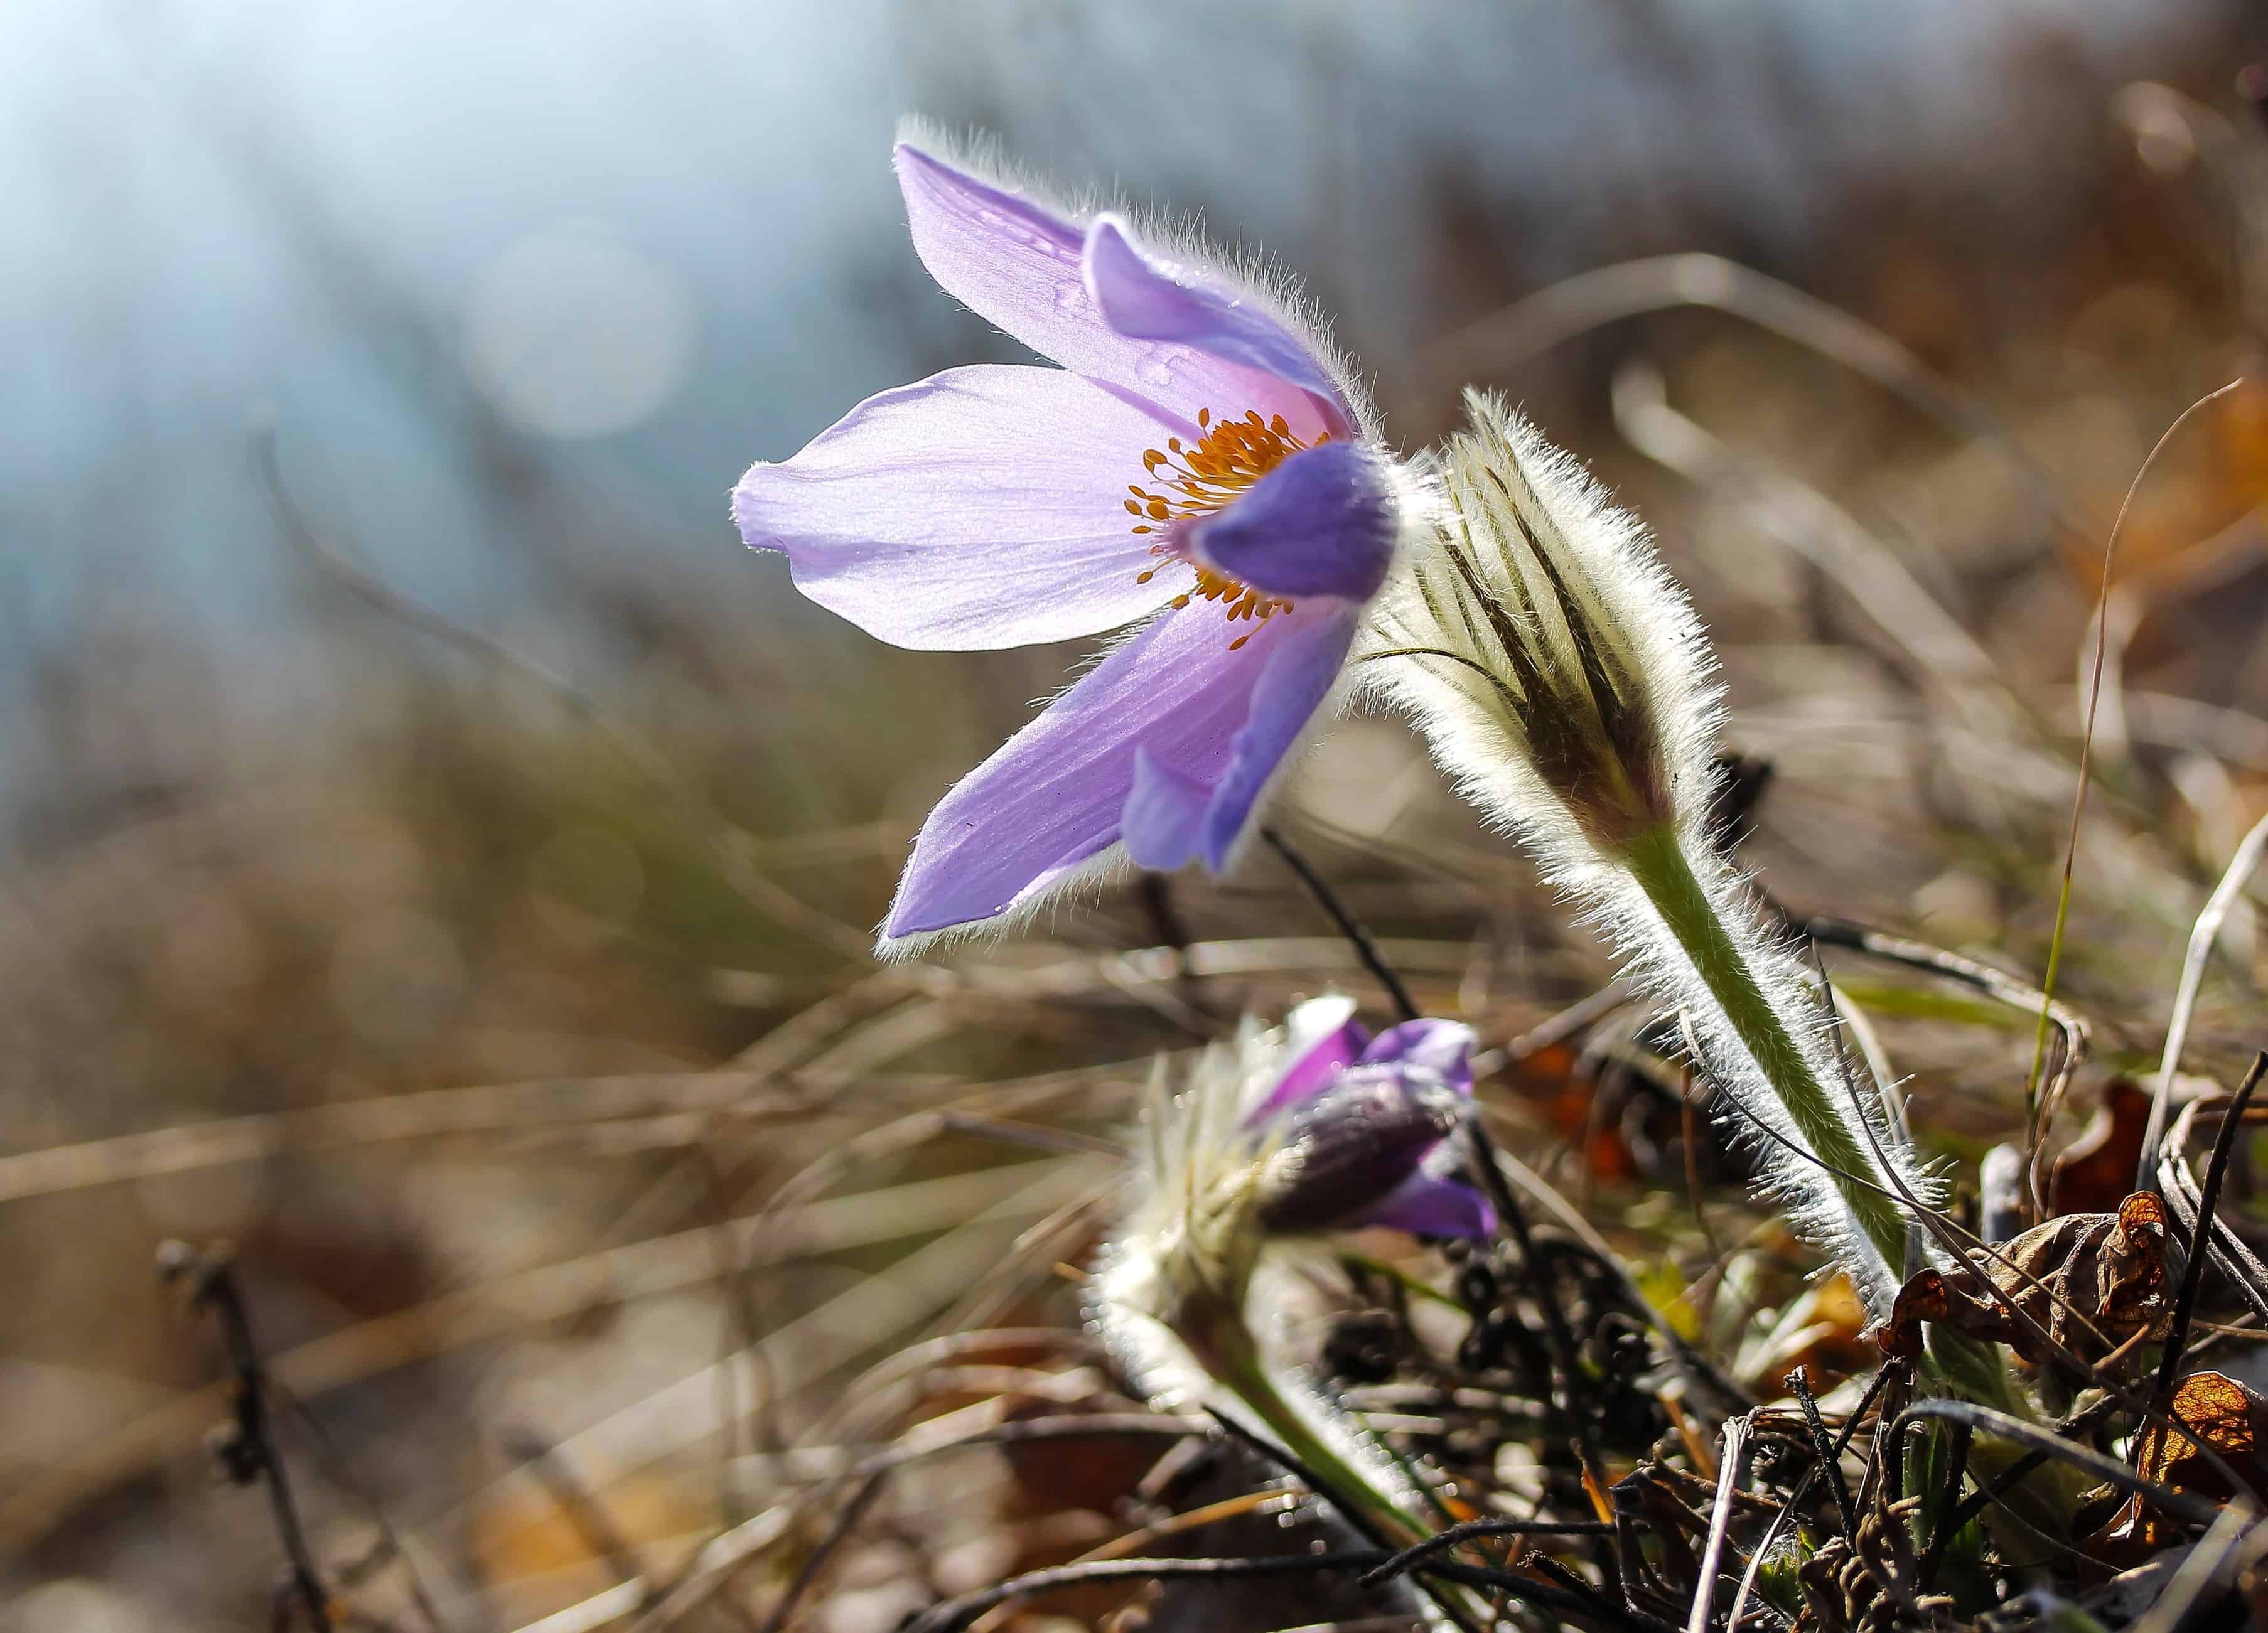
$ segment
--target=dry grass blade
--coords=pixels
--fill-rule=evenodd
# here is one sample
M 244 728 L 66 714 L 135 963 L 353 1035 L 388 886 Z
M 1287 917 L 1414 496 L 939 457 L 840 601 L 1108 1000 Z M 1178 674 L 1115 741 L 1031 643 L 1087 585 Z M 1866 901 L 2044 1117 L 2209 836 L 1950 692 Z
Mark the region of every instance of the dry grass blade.
M 2087 803 L 2095 730 L 2101 696 L 2108 627 L 2102 608 L 2111 591 L 2117 542 L 2138 492 L 2161 453 L 2192 416 L 2243 384 L 2240 378 L 2197 400 L 2168 426 L 2134 474 L 2105 542 L 2095 616 L 2096 645 L 2079 756 L 2078 779 L 2062 867 L 2056 916 L 2042 986 L 2043 997 L 2025 1092 L 2027 1112 L 2025 1153 L 2028 1171 L 2036 1176 L 2038 1150 L 2044 1130 L 2039 1124 L 2037 1090 L 2051 1019 L 2046 999 L 2052 999 L 2058 973 L 2067 923 L 2081 824 Z M 2043 1208 L 2034 1181 L 2034 1206 Z
M 2194 923 L 2189 939 L 2153 1095 L 2149 1122 L 2143 1138 L 2137 1184 L 2147 1184 L 2156 1166 L 2159 1144 L 2165 1132 L 2172 1090 L 2208 960 L 2228 912 L 2268 851 L 2268 816 L 2264 816 L 2244 836 Z
M 1728 1419 L 1723 1425 L 1718 1487 L 1685 1633 L 1706 1633 L 1712 1610 L 1731 1517 L 1733 1497 L 1746 1474 L 1753 1415 Z
M 315 1339 L 270 1358 L 267 1370 L 296 1399 L 309 1400 L 428 1357 L 537 1324 L 570 1318 L 599 1304 L 699 1284 L 714 1275 L 712 1228 L 704 1227 L 526 1273 Z M 991 1240 L 1026 1210 L 1042 1212 L 1077 1181 L 1051 1163 L 1019 1165 L 1039 1177 L 997 1170 L 960 1174 L 803 1206 L 783 1215 L 737 1223 L 740 1251 L 790 1258 L 948 1228 L 947 1235 L 923 1254 L 939 1254 L 939 1268 L 917 1267 L 951 1295 L 958 1288 L 945 1263 L 969 1271 L 991 1259 L 949 1226 Z M 0 1550 L 21 1553 L 99 1495 L 189 1450 L 225 1402 L 218 1387 L 185 1394 L 0 1497 Z M 871 1307 L 877 1299 L 873 1291 L 854 1290 L 794 1325 L 793 1331 L 828 1335 L 831 1318 Z M 714 1366 L 700 1372 L 689 1394 L 702 1395 L 716 1386 Z M 590 1474 L 578 1464 L 561 1462 L 586 1482 Z M 554 1456 L 572 1458 L 573 1445 L 553 1446 Z M 1021 1189 L 1002 1201 L 1002 1190 L 1021 1180 Z
M 2023 475 L 2044 516 L 2061 519 L 2064 508 L 2056 482 L 1989 411 L 1960 387 L 1931 370 L 1897 340 L 1837 307 L 1741 264 L 1713 254 L 1690 253 L 1624 262 L 1571 276 L 1432 343 L 1425 355 L 1437 369 L 1455 379 L 1506 371 L 1523 361 L 1606 323 L 1689 305 L 1723 311 L 1827 357 L 1894 394 L 1958 438 L 1984 441 L 2004 454 Z

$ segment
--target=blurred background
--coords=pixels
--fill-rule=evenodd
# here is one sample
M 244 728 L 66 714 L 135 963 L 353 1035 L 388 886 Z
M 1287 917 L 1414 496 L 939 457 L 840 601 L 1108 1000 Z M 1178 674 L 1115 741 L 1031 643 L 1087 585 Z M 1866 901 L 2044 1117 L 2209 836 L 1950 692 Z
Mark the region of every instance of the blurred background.
M 260 1492 L 216 1484 L 203 1433 L 229 1413 L 217 1336 L 151 1273 L 161 1240 L 224 1241 L 282 1387 L 316 1548 L 372 1616 L 511 1629 L 752 1519 L 877 1355 L 995 1318 L 1076 1326 L 1075 1262 L 1108 1163 L 1033 1131 L 1110 1127 L 1150 1053 L 1356 973 L 1280 869 L 1118 892 L 1027 942 L 878 975 L 862 949 L 926 806 L 1062 680 L 1079 652 L 894 652 L 794 597 L 783 563 L 740 548 L 725 501 L 748 461 L 784 458 L 866 394 L 949 365 L 1020 354 L 930 284 L 906 240 L 887 150 L 903 114 L 985 130 L 1061 182 L 1172 207 L 1300 272 L 1411 449 L 1453 426 L 1465 383 L 1503 387 L 1648 516 L 1727 651 L 1737 745 L 1776 766 L 1750 857 L 1783 901 L 1911 928 L 2038 973 L 2073 783 L 2076 673 L 2110 517 L 2158 434 L 2196 397 L 2257 366 L 2268 313 L 2261 13 L 2242 0 L 1416 4 L 891 4 L 11 0 L 0 22 L 0 1547 L 15 1627 L 122 1630 L 266 1622 L 281 1559 Z M 2113 686 L 2067 978 L 2113 1064 L 2150 1041 L 2199 900 L 2268 798 L 2267 391 L 2250 386 L 2202 415 L 2154 471 L 2124 533 Z M 1361 720 L 1304 769 L 1286 821 L 1393 943 L 1432 1002 L 1507 1037 L 1600 983 L 1606 960 L 1446 797 L 1398 724 Z M 1005 1462 L 952 1467 L 953 1526 L 859 1565 L 823 1607 L 828 1633 L 879 1633 L 925 1593 L 1079 1542 L 1054 1499 Z M 2005 1132 L 2030 1032 L 1932 1011 L 1897 1035 L 1924 1129 L 1957 1152 Z M 1549 1087 L 1497 1108 L 1609 1192 L 1649 1171 L 1603 1171 Z M 2196 1048 L 2235 1050 L 2259 970 L 2240 959 L 2216 983 Z

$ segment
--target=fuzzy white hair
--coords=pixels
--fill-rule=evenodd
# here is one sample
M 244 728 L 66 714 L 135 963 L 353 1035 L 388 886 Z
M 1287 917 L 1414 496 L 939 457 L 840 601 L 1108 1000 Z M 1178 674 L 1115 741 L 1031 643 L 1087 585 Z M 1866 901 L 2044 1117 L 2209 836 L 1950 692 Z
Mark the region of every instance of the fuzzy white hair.
M 1372 613 L 1370 638 L 1357 656 L 1380 694 L 1421 721 L 1440 762 L 1474 805 L 1535 847 L 1555 871 L 1580 866 L 1630 822 L 1697 824 L 1705 820 L 1720 707 L 1714 663 L 1697 618 L 1635 518 L 1616 507 L 1582 467 L 1494 395 L 1468 392 L 1471 429 L 1450 439 L 1442 461 L 1447 509 L 1432 549 L 1418 549 Z
M 1580 467 L 1498 398 L 1469 392 L 1469 430 L 1451 439 L 1445 459 L 1451 517 L 1435 549 L 1418 555 L 1373 614 L 1359 665 L 1385 701 L 1408 713 L 1425 732 L 1436 760 L 1488 820 L 1526 842 L 1550 879 L 1601 930 L 1665 1008 L 1690 1016 L 1705 1059 L 1738 1104 L 1724 1121 L 1755 1157 L 1764 1192 L 1786 1204 L 1794 1228 L 1836 1255 L 1876 1315 L 1887 1314 L 1901 1277 L 1866 1225 L 1900 1187 L 1933 1203 L 1939 1189 L 1872 1095 L 1854 1089 L 1827 1012 L 1809 994 L 1793 942 L 1764 929 L 1752 889 L 1721 857 L 1708 831 L 1721 698 L 1714 659 L 1691 603 L 1664 567 L 1644 528 Z M 1629 863 L 1629 844 L 1670 835 L 1705 905 L 1829 1104 L 1790 1109 Z M 1835 1145 L 1857 1180 L 1839 1182 L 1808 1153 Z
M 1211 1380 L 1174 1332 L 1184 1311 L 1199 1300 L 1241 1309 L 1260 1257 L 1263 1237 L 1259 1214 L 1272 1147 L 1243 1129 L 1244 1120 L 1278 1078 L 1289 1056 L 1284 1034 L 1246 1017 L 1233 1041 L 1202 1050 L 1177 1088 L 1163 1060 L 1154 1068 L 1140 1120 L 1130 1138 L 1130 1161 L 1122 1217 L 1102 1252 L 1094 1285 L 1093 1315 L 1129 1379 L 1160 1406 L 1185 1406 L 1206 1398 Z

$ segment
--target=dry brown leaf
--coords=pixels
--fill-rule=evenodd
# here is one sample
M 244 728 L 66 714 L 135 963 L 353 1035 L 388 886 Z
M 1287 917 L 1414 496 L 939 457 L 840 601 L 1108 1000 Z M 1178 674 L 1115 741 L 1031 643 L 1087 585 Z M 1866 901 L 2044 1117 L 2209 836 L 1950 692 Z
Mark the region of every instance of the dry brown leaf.
M 1926 1270 L 1905 1284 L 1878 1339 L 1888 1354 L 1911 1357 L 1921 1351 L 1921 1322 L 1942 1320 L 1975 1339 L 2007 1344 L 2023 1359 L 2039 1365 L 2051 1354 L 2007 1307 L 2013 1304 L 2056 1342 L 2087 1361 L 2096 1361 L 2136 1335 L 2161 1336 L 2171 1320 L 2165 1262 L 2166 1216 L 2162 1201 L 2149 1192 L 2125 1196 L 2117 1211 L 2066 1214 L 2024 1232 L 1999 1247 L 2004 1258 L 1948 1271 Z
M 2189 1431 L 2188 1436 L 2160 1424 L 2146 1424 L 2136 1439 L 2136 1469 L 2143 1477 L 2172 1488 L 2225 1500 L 2238 1495 L 2235 1486 L 2195 1443 L 2204 1441 L 2241 1478 L 2257 1489 L 2268 1488 L 2268 1465 L 2260 1455 L 2268 1444 L 2268 1401 L 2240 1382 L 2217 1372 L 2205 1371 L 2183 1378 L 2169 1405 L 2168 1415 Z M 2088 1548 L 2115 1563 L 2132 1564 L 2182 1539 L 2183 1527 L 2150 1506 L 2139 1496 L 2130 1496 L 2088 1540 Z
M 2104 1083 L 2097 1108 L 2080 1135 L 2054 1158 L 2048 1191 L 2049 1211 L 2057 1216 L 2115 1210 L 2124 1198 L 2136 1172 L 2151 1112 L 2152 1098 L 2130 1078 L 2120 1076 Z

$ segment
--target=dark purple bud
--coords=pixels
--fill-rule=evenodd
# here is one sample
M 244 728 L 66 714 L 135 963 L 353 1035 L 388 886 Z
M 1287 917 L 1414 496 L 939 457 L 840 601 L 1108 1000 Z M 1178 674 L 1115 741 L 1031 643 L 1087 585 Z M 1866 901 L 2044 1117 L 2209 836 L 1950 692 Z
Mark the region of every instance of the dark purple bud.
M 1273 1232 L 1299 1233 L 1352 1225 L 1369 1209 L 1420 1172 L 1426 1157 L 1458 1123 L 1467 1101 L 1437 1074 L 1394 1063 L 1348 1068 L 1328 1088 L 1297 1104 L 1268 1126 L 1283 1143 L 1272 1161 L 1258 1217 Z

